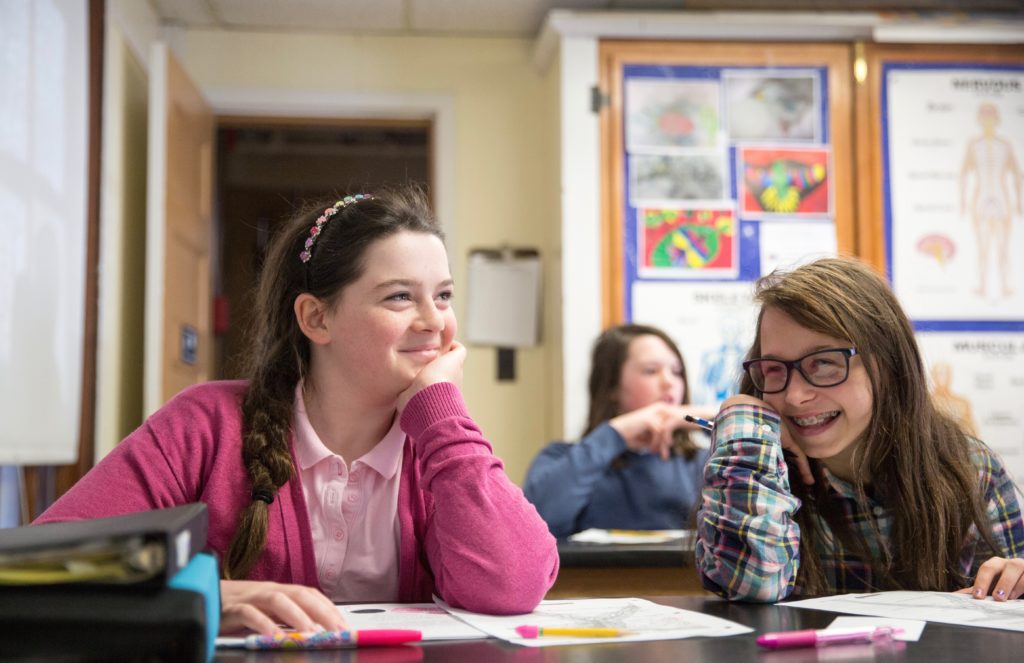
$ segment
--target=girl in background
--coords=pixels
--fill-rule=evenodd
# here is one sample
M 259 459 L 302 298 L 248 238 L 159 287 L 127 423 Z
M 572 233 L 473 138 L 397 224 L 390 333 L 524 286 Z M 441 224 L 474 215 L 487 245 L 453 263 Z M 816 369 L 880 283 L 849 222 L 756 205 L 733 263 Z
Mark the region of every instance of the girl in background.
M 485 613 L 520 613 L 532 611 L 554 581 L 558 567 L 555 543 L 538 514 L 506 476 L 501 462 L 467 412 L 459 388 L 466 349 L 455 339 L 457 325 L 451 305 L 453 284 L 440 230 L 419 190 L 406 189 L 351 197 L 296 217 L 274 237 L 260 277 L 247 381 L 211 382 L 186 389 L 153 415 L 37 520 L 41 522 L 101 517 L 202 501 L 210 511 L 208 545 L 223 559 L 222 632 L 249 629 L 272 634 L 279 622 L 303 631 L 344 626 L 332 602 L 427 602 L 435 592 L 453 605 Z
M 586 432 L 578 443 L 553 442 L 540 453 L 529 469 L 524 490 L 556 537 L 564 537 L 588 528 L 655 529 L 677 529 L 685 527 L 699 496 L 701 473 L 708 450 L 696 446 L 689 433 L 700 428 L 684 419 L 685 415 L 712 416 L 714 409 L 690 406 L 685 367 L 680 351 L 668 335 L 653 327 L 626 323 L 606 330 L 595 343 L 589 384 L 590 406 Z
M 739 395 L 726 399 L 716 419 L 698 523 L 697 561 L 705 587 L 728 598 L 772 602 L 792 596 L 887 590 L 969 591 L 976 597 L 1017 598 L 1024 590 L 1024 527 L 1013 483 L 991 449 L 967 435 L 932 403 L 912 326 L 883 278 L 855 259 L 823 259 L 787 273 L 774 273 L 758 281 L 756 297 L 762 306 Z M 792 473 L 783 452 L 797 465 L 809 463 L 809 470 Z

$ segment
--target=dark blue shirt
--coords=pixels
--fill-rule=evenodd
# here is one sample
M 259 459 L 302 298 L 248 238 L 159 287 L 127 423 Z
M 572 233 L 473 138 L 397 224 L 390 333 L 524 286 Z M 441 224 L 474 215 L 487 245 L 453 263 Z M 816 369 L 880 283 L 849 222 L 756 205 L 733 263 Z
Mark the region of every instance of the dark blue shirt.
M 679 529 L 692 527 L 691 516 L 700 495 L 703 467 L 708 455 L 708 450 L 700 450 L 691 461 L 674 453 L 667 461 L 655 454 L 644 454 L 628 451 L 621 435 L 606 422 L 600 425 L 578 443 L 555 442 L 549 445 L 535 458 L 527 474 L 524 490 L 526 496 L 536 507 L 554 536 L 561 538 L 589 528 L 616 529 Z M 622 467 L 612 467 L 612 461 L 623 455 Z

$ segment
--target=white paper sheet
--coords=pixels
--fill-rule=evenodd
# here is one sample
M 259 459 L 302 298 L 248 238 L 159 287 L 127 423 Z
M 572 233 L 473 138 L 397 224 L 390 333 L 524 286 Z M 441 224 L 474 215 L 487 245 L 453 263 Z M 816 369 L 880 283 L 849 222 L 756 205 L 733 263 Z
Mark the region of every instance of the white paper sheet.
M 842 616 L 837 618 L 824 630 L 857 628 L 864 630 L 874 628 L 889 627 L 903 631 L 893 636 L 893 640 L 908 641 L 918 641 L 927 622 L 920 620 L 887 618 L 881 617 L 858 617 Z
M 489 635 L 452 616 L 443 608 L 431 603 L 400 604 L 396 603 L 382 603 L 380 604 L 357 604 L 336 606 L 342 614 L 351 630 L 380 629 L 409 629 L 421 631 L 423 641 L 484 639 Z M 244 647 L 244 637 L 218 637 L 215 646 L 225 648 Z
M 612 530 L 591 528 L 570 536 L 569 540 L 575 542 L 607 544 L 629 544 L 662 543 L 685 538 L 693 535 L 690 530 Z
M 435 596 L 435 601 L 453 615 L 487 634 L 514 644 L 532 647 L 590 643 L 606 643 L 677 639 L 700 636 L 717 637 L 750 633 L 752 629 L 739 624 L 700 613 L 662 605 L 636 598 L 551 600 L 542 602 L 532 613 L 512 616 L 495 616 L 478 614 L 452 608 Z M 594 627 L 619 628 L 630 631 L 630 635 L 596 638 L 568 637 L 540 637 L 532 639 L 521 638 L 515 629 L 522 625 L 549 627 L 590 628 Z
M 373 604 L 337 605 L 351 630 L 371 629 L 410 629 L 422 631 L 423 641 L 443 640 L 482 639 L 488 637 L 485 633 L 450 615 L 442 608 L 432 603 L 401 604 L 394 603 Z
M 967 626 L 1018 631 L 1024 631 L 1024 601 L 995 602 L 991 597 L 981 600 L 973 599 L 970 595 L 936 592 L 894 591 L 868 594 L 848 594 L 789 602 L 778 604 L 787 607 L 804 608 L 871 616 L 913 619 Z

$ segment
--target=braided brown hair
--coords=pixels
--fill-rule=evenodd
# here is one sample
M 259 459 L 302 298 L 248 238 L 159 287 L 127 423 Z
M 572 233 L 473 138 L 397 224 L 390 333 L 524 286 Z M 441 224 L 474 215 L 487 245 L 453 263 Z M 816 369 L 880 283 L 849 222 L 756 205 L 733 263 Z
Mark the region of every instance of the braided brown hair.
M 240 514 L 237 529 L 223 561 L 225 579 L 245 578 L 263 551 L 266 542 L 269 507 L 279 489 L 295 474 L 289 445 L 296 384 L 310 371 L 310 344 L 298 325 L 293 308 L 296 297 L 306 292 L 333 305 L 344 288 L 359 278 L 364 270 L 364 256 L 371 244 L 400 232 L 428 233 L 443 239 L 443 234 L 433 216 L 424 193 L 419 187 L 410 185 L 376 192 L 373 197 L 343 207 L 323 225 L 306 263 L 299 257 L 317 219 L 334 201 L 324 202 L 308 207 L 282 226 L 271 241 L 257 287 L 246 369 L 249 385 L 242 404 L 243 426 L 242 458 L 249 480 L 252 500 Z

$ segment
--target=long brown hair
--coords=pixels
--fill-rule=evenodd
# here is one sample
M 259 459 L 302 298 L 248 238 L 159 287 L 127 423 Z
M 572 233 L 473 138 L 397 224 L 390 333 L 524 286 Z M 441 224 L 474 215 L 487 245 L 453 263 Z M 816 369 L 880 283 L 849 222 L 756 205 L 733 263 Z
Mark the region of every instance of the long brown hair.
M 592 351 L 591 368 L 588 385 L 590 399 L 588 417 L 584 437 L 601 424 L 623 413 L 618 397 L 623 367 L 627 360 L 630 343 L 637 337 L 651 335 L 661 339 L 678 359 L 684 384 L 682 404 L 688 404 L 690 400 L 685 364 L 680 351 L 675 343 L 664 331 L 651 326 L 636 324 L 621 324 L 607 329 L 596 340 Z M 691 459 L 696 453 L 698 447 L 685 432 L 679 432 L 674 437 L 673 451 Z
M 804 504 L 795 517 L 801 529 L 799 583 L 803 594 L 822 594 L 828 589 L 818 549 L 839 543 L 854 550 L 871 567 L 875 588 L 947 591 L 964 587 L 969 583 L 959 570 L 959 557 L 973 524 L 985 542 L 995 550 L 978 481 L 977 470 L 970 458 L 970 440 L 954 421 L 936 408 L 929 395 L 925 371 L 911 324 L 885 280 L 862 262 L 851 258 L 823 259 L 784 273 L 774 272 L 758 281 L 755 298 L 762 306 L 749 359 L 761 355 L 761 324 L 766 308 L 779 309 L 804 328 L 848 341 L 862 359 L 872 387 L 872 418 L 853 453 L 854 485 L 859 500 L 865 504 L 867 485 L 894 510 L 891 543 L 882 547 L 881 558 L 872 557 L 865 541 L 854 535 L 828 494 L 818 461 L 811 461 L 818 480 L 811 487 L 803 483 L 798 472 L 789 472 L 793 492 Z M 746 374 L 741 381 L 741 392 L 761 397 Z M 827 523 L 836 538 L 829 544 L 821 522 Z
M 311 258 L 305 263 L 299 257 L 317 219 L 334 200 L 312 205 L 286 223 L 271 241 L 256 290 L 254 324 L 250 330 L 246 372 L 250 384 L 242 404 L 243 424 L 242 458 L 249 478 L 252 500 L 240 514 L 237 528 L 224 560 L 224 578 L 245 578 L 264 549 L 267 534 L 269 502 L 294 473 L 289 444 L 296 384 L 310 371 L 310 344 L 298 326 L 293 307 L 296 297 L 305 292 L 334 305 L 344 288 L 363 274 L 365 251 L 375 242 L 403 231 L 432 234 L 443 239 L 443 235 L 432 215 L 423 191 L 413 185 L 376 192 L 373 198 L 345 205 L 324 224 L 311 249 Z

